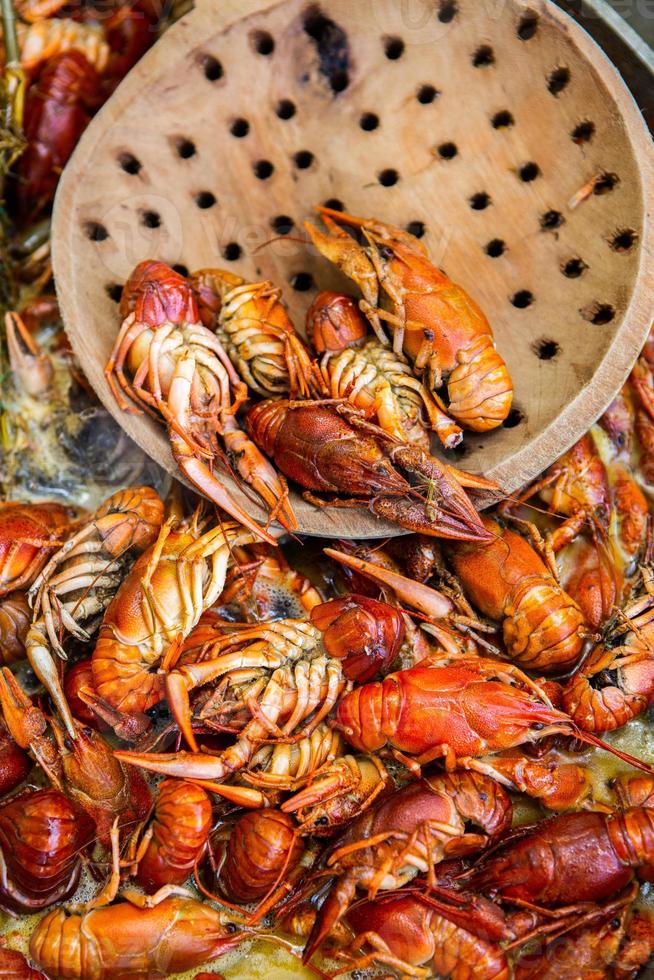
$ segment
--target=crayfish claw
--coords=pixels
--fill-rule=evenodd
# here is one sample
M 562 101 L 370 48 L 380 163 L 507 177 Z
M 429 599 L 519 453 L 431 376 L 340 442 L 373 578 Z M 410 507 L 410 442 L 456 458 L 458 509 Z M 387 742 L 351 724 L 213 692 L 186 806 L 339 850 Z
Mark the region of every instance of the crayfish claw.
M 182 751 L 175 753 L 142 753 L 123 750 L 114 750 L 114 756 L 121 762 L 140 767 L 149 771 L 191 780 L 219 780 L 229 775 L 229 771 L 219 756 L 198 754 Z
M 63 792 L 60 761 L 57 750 L 46 734 L 47 728 L 47 721 L 42 711 L 33 704 L 31 699 L 23 690 L 9 668 L 3 667 L 0 673 L 0 707 L 10 735 L 21 748 L 29 750 L 47 774 L 49 779 L 56 788 Z
M 377 273 L 366 248 L 358 243 L 353 237 L 339 227 L 332 219 L 331 214 L 337 214 L 340 218 L 340 213 L 336 212 L 327 213 L 320 211 L 327 233 L 317 228 L 309 221 L 304 221 L 304 226 L 317 250 L 326 258 L 340 268 L 343 273 L 353 280 L 360 289 L 366 303 L 374 310 L 378 307 L 379 295 L 379 286 Z M 371 318 L 372 325 L 380 339 L 387 342 L 384 332 L 377 316 L 373 314 Z
M 191 720 L 191 711 L 188 686 L 182 673 L 175 670 L 166 675 L 165 681 L 166 695 L 171 712 L 191 751 L 195 753 L 200 752 L 193 730 Z
M 5 316 L 5 324 L 7 347 L 11 368 L 13 373 L 26 393 L 33 396 L 43 395 L 51 388 L 54 370 L 50 357 L 42 352 L 30 333 L 21 317 L 16 312 L 7 312 Z
M 453 602 L 441 592 L 375 563 L 332 548 L 327 548 L 323 551 L 328 557 L 358 572 L 383 587 L 390 588 L 401 602 L 404 602 L 428 616 L 439 620 L 453 613 Z
M 64 693 L 54 659 L 49 648 L 45 631 L 43 621 L 38 621 L 31 626 L 26 638 L 25 645 L 30 665 L 39 680 L 45 688 L 64 723 L 69 735 L 74 741 L 77 737 L 74 721 Z
M 143 735 L 151 726 L 151 720 L 147 714 L 138 711 L 124 712 L 111 706 L 108 701 L 98 695 L 88 687 L 82 687 L 76 692 L 79 699 L 87 705 L 97 717 L 109 725 L 118 737 L 129 742 L 135 741 Z

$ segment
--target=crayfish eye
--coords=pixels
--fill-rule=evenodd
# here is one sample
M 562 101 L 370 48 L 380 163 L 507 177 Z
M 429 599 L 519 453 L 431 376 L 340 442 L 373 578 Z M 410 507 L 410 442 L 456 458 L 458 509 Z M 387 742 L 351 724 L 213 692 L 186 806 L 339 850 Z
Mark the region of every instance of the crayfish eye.
M 391 248 L 387 246 L 381 246 L 379 249 L 379 254 L 381 258 L 387 261 L 393 259 L 393 252 Z
M 532 725 L 534 731 L 540 731 L 544 728 L 544 724 L 542 723 L 537 723 L 539 722 L 535 723 Z
M 230 923 L 227 923 L 225 928 L 227 933 L 232 934 L 233 934 L 238 931 L 238 928 L 236 924 L 232 922 L 228 922 Z
M 318 818 L 314 821 L 315 826 L 323 826 L 327 824 L 328 820 L 327 816 L 322 816 Z

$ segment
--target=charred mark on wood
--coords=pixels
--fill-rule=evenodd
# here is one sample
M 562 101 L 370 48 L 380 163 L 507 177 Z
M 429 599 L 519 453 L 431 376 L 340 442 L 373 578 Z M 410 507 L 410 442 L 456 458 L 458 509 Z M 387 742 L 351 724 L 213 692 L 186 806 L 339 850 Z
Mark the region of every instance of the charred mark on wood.
M 333 20 L 325 15 L 317 5 L 313 5 L 306 10 L 304 17 L 303 26 L 306 33 L 315 44 L 319 59 L 319 71 L 328 81 L 335 94 L 342 91 L 349 85 L 349 71 L 351 66 L 349 41 L 346 32 Z

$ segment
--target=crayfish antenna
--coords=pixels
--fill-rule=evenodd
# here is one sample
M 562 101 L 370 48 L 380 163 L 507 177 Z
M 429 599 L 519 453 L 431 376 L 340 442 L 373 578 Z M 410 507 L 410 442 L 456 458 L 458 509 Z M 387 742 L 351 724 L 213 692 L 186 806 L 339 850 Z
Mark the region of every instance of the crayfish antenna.
M 638 769 L 651 775 L 654 775 L 654 767 L 632 755 L 616 748 L 595 735 L 581 730 L 576 730 L 574 733 L 575 737 L 584 742 L 608 752 L 616 757 Z

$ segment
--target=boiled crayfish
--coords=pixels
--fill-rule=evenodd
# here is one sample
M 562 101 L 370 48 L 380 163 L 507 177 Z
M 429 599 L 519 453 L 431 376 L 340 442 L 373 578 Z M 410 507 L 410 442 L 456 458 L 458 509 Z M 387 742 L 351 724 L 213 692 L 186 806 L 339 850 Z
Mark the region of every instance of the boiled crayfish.
M 403 444 L 366 419 L 348 404 L 324 402 L 290 402 L 284 399 L 259 402 L 249 410 L 246 418 L 248 431 L 284 474 L 299 484 L 305 491 L 305 497 L 315 503 L 325 503 L 315 493 L 329 493 L 332 504 L 358 506 L 365 502 L 376 516 L 391 520 L 408 529 L 431 535 L 486 542 L 493 537 L 483 526 L 479 515 L 464 491 L 464 487 L 496 491 L 497 484 L 455 469 L 416 447 Z M 404 471 L 414 480 L 410 483 L 400 470 Z M 347 499 L 338 498 L 337 494 L 348 494 Z
M 82 640 L 90 639 L 89 625 L 101 615 L 112 599 L 135 558 L 156 539 L 163 520 L 163 503 L 157 493 L 148 487 L 134 487 L 111 495 L 79 528 L 51 558 L 33 582 L 28 595 L 33 607 L 32 620 L 25 639 L 26 652 L 32 668 L 49 693 L 72 739 L 76 738 L 76 729 L 60 682 L 52 652 L 66 659 L 62 643 L 63 635 L 68 633 Z
M 104 372 L 120 407 L 125 411 L 145 411 L 166 421 L 173 454 L 182 472 L 199 490 L 260 537 L 274 544 L 274 538 L 251 517 L 230 495 L 213 471 L 213 466 L 220 465 L 252 488 L 268 506 L 272 516 L 276 516 L 290 529 L 297 527 L 285 485 L 237 423 L 235 412 L 246 396 L 246 390 L 217 336 L 202 323 L 194 290 L 186 279 L 161 262 L 145 261 L 136 267 L 122 292 L 121 311 L 124 318 L 115 346 Z
M 396 352 L 404 351 L 440 405 L 438 391 L 446 384 L 448 403 L 446 411 L 462 426 L 477 431 L 487 431 L 503 424 L 511 407 L 513 387 L 505 362 L 495 349 L 490 325 L 480 308 L 461 286 L 454 283 L 432 263 L 423 245 L 412 234 L 373 219 L 364 219 L 319 206 L 318 210 L 327 229 L 324 233 L 306 221 L 305 226 L 315 246 L 358 285 L 363 295 L 361 306 L 381 341 L 386 341 L 381 321 L 389 324 L 393 333 L 393 345 Z M 360 231 L 365 241 L 363 246 L 342 227 Z M 379 302 L 380 292 L 390 301 L 391 311 L 382 309 Z
M 470 773 L 452 773 L 414 783 L 381 800 L 352 822 L 327 856 L 325 873 L 335 875 L 336 879 L 321 908 L 304 951 L 305 962 L 326 938 L 333 925 L 347 912 L 358 887 L 366 889 L 371 899 L 378 891 L 400 887 L 419 873 L 427 873 L 434 881 L 434 868 L 445 855 L 471 853 L 484 847 L 493 837 L 502 833 L 510 825 L 512 813 L 511 801 L 505 791 L 490 778 Z
M 375 421 L 389 434 L 405 442 L 429 450 L 429 430 L 434 431 L 445 448 L 453 448 L 461 442 L 462 431 L 442 410 L 420 379 L 415 376 L 407 359 L 384 344 L 377 337 L 367 336 L 367 325 L 353 298 L 342 294 L 324 292 L 317 295 L 307 315 L 307 332 L 318 352 L 322 352 L 319 367 L 327 390 L 334 399 L 345 398 Z
M 163 661 L 179 652 L 180 641 L 196 626 L 201 616 L 220 596 L 232 558 L 232 548 L 252 543 L 259 534 L 232 523 L 207 528 L 197 511 L 190 521 L 176 526 L 173 518 L 165 523 L 155 544 L 142 554 L 124 580 L 106 612 L 92 657 L 92 668 L 95 693 L 112 707 L 126 713 L 144 712 L 161 700 L 165 693 L 165 674 L 159 671 Z
M 200 315 L 205 325 L 214 331 L 249 389 L 264 397 L 287 395 L 291 397 L 319 397 L 327 391 L 304 343 L 292 324 L 281 300 L 281 290 L 270 282 L 250 283 L 238 276 L 220 269 L 204 269 L 192 274 L 190 281 L 198 293 Z

